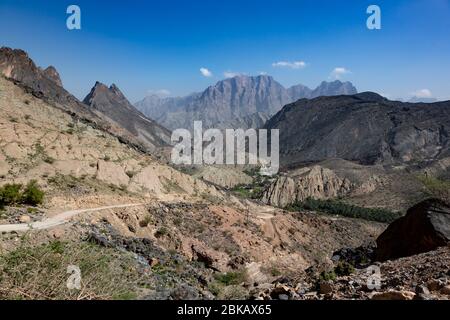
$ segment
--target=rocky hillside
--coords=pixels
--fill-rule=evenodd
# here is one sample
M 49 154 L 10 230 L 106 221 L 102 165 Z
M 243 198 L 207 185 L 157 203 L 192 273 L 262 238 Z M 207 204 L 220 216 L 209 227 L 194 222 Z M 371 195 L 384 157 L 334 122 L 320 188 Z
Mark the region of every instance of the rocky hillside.
M 152 121 L 146 118 L 136 110 L 130 116 L 134 122 L 141 123 L 134 129 L 131 125 L 125 126 L 123 122 L 115 118 L 121 109 L 115 110 L 114 118 L 112 115 L 106 115 L 84 104 L 62 87 L 62 83 L 58 73 L 54 67 L 49 67 L 44 70 L 36 66 L 25 51 L 12 49 L 4 47 L 0 49 L 0 73 L 5 77 L 14 81 L 24 87 L 26 91 L 32 93 L 35 97 L 42 98 L 59 108 L 75 115 L 84 121 L 90 122 L 137 147 L 155 153 L 161 148 L 167 147 L 170 139 L 169 132 Z M 124 98 L 120 97 L 117 106 L 121 103 L 126 104 Z M 130 108 L 129 102 L 125 107 Z
M 416 170 L 412 169 L 394 168 L 378 165 L 363 165 L 340 159 L 331 159 L 290 170 L 280 173 L 264 191 L 262 199 L 265 203 L 280 207 L 284 207 L 298 202 L 302 202 L 310 198 L 326 200 L 327 199 L 341 199 L 358 206 L 371 208 L 375 207 L 404 212 L 408 208 L 427 197 L 434 194 L 427 187 L 424 171 L 429 171 L 430 180 L 441 181 L 436 178 L 431 178 L 431 169 Z M 440 192 L 436 192 L 435 197 Z
M 220 81 L 215 85 L 208 88 L 200 94 L 194 94 L 184 98 L 165 98 L 159 99 L 153 95 L 135 104 L 137 108 L 163 125 L 170 129 L 183 128 L 192 128 L 194 120 L 202 120 L 205 127 L 228 128 L 258 128 L 272 115 L 276 113 L 285 105 L 302 98 L 312 98 L 320 95 L 355 94 L 356 90 L 351 83 L 337 81 L 329 83 L 324 82 L 313 91 L 305 86 L 299 85 L 286 89 L 279 83 L 269 76 L 238 76 Z
M 321 97 L 311 100 L 303 99 L 286 106 L 266 123 L 265 129 L 280 129 L 280 158 L 283 165 L 296 165 L 320 161 L 332 158 L 339 158 L 358 162 L 362 164 L 416 164 L 444 158 L 450 156 L 450 102 L 443 102 L 428 104 L 418 103 L 414 104 L 390 101 L 374 93 L 362 93 L 357 95 L 345 96 Z
M 139 139 L 150 150 L 155 151 L 156 147 L 170 144 L 170 132 L 142 114 L 129 102 L 119 88 L 114 84 L 108 87 L 101 83 L 97 82 L 83 101 L 87 105 L 91 107 L 109 121 L 125 129 Z
M 448 203 L 437 199 L 429 199 L 416 205 L 409 210 L 407 215 L 395 221 L 380 235 L 375 243 L 366 243 L 356 248 L 343 248 L 333 253 L 330 264 L 318 264 L 307 270 L 307 275 L 296 279 L 284 278 L 280 281 L 275 281 L 271 285 L 253 292 L 253 297 L 257 299 L 310 300 L 368 299 L 377 300 L 447 300 L 450 296 L 450 269 L 449 226 L 450 207 Z
M 305 269 L 318 262 L 328 261 L 331 253 L 343 246 L 356 246 L 365 241 L 376 238 L 385 228 L 384 224 L 343 218 L 335 219 L 310 213 L 292 213 L 239 199 L 204 182 L 167 166 L 91 123 L 82 122 L 79 117 L 27 92 L 24 88 L 0 76 L 0 203 L 7 203 L 0 211 L 0 230 L 19 228 L 13 232 L 2 232 L 0 244 L 0 298 L 77 299 L 110 299 L 119 297 L 147 299 L 179 299 L 248 298 L 250 289 L 272 281 L 281 274 L 303 274 Z M 84 295 L 67 290 L 67 264 L 76 264 L 82 268 Z M 43 202 L 32 205 L 21 201 L 20 189 L 34 179 L 44 195 Z M 28 224 L 45 225 L 49 228 L 28 230 L 26 239 L 22 235 Z M 97 210 L 95 208 L 115 205 L 119 207 Z M 120 206 L 134 203 L 133 208 Z M 92 211 L 71 211 L 90 208 Z M 36 260 L 42 261 L 38 266 L 33 265 Z M 16 274 L 26 275 L 17 279 Z M 203 176 L 214 172 L 202 172 Z

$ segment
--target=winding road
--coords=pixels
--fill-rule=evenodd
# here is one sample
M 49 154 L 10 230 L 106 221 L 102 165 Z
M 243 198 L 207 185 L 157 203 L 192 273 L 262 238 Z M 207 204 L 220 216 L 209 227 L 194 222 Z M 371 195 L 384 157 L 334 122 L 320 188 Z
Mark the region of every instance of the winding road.
M 23 231 L 48 229 L 54 227 L 67 223 L 71 218 L 80 214 L 87 213 L 112 209 L 125 208 L 141 206 L 146 205 L 142 203 L 137 204 L 129 204 L 109 206 L 93 208 L 89 209 L 85 209 L 66 211 L 55 216 L 38 222 L 34 222 L 29 224 L 16 224 L 0 225 L 0 232 L 6 232 Z

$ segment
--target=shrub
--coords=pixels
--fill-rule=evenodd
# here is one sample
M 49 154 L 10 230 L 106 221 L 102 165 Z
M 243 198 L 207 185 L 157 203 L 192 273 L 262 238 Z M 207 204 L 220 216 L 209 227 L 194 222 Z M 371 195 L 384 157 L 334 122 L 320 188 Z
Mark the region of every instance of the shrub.
M 21 199 L 21 193 L 22 185 L 20 184 L 7 184 L 1 188 L 0 189 L 0 204 L 5 205 L 10 205 L 19 203 Z
M 243 282 L 245 282 L 246 278 L 246 272 L 244 271 L 239 271 L 235 272 L 229 272 L 225 273 L 217 274 L 215 276 L 216 281 L 226 286 L 233 285 L 237 285 Z
M 439 179 L 437 178 L 424 175 L 417 176 L 419 180 L 424 186 L 426 188 L 429 195 L 446 201 L 450 201 L 450 181 L 446 180 Z
M 335 267 L 334 271 L 337 276 L 348 276 L 355 272 L 355 268 L 349 263 L 344 261 L 343 263 L 342 261 L 338 263 L 339 264 Z
M 139 221 L 139 223 L 140 227 L 144 228 L 148 226 L 152 221 L 152 219 L 150 215 L 146 215 L 143 220 Z
M 334 270 L 330 271 L 323 271 L 320 275 L 320 280 L 325 281 L 332 281 L 336 280 L 336 274 Z
M 352 218 L 357 218 L 385 223 L 390 223 L 401 217 L 401 213 L 379 208 L 366 208 L 348 204 L 338 200 L 321 200 L 309 198 L 304 201 L 295 203 L 287 207 L 286 209 L 292 211 L 306 210 L 322 212 L 330 214 L 340 215 Z
M 31 180 L 27 185 L 22 195 L 22 203 L 34 206 L 36 206 L 43 203 L 44 195 L 44 193 L 39 187 L 36 180 Z
M 44 196 L 44 192 L 40 189 L 35 180 L 31 180 L 22 192 L 22 184 L 8 184 L 0 188 L 0 209 L 6 205 L 25 204 L 35 206 L 43 203 Z
M 159 228 L 155 233 L 155 237 L 158 238 L 163 237 L 163 236 L 168 234 L 168 232 L 167 228 L 163 227 Z

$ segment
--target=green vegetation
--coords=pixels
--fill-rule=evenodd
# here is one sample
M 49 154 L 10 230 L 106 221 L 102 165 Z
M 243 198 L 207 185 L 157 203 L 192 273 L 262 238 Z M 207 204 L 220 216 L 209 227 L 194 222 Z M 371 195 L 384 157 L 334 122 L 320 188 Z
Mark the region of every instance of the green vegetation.
M 143 220 L 139 221 L 139 223 L 140 227 L 144 228 L 148 226 L 151 222 L 152 224 L 152 217 L 150 215 L 146 215 Z
M 156 238 L 160 238 L 168 234 L 169 232 L 167 228 L 166 227 L 162 227 L 160 228 L 155 232 L 155 236 Z
M 321 212 L 328 214 L 339 215 L 352 218 L 357 218 L 385 223 L 390 223 L 401 217 L 401 213 L 379 208 L 366 208 L 348 204 L 338 200 L 321 200 L 309 198 L 302 202 L 298 202 L 285 208 L 290 211 L 296 211 L 305 210 Z
M 0 209 L 7 205 L 12 205 L 23 204 L 27 205 L 36 206 L 43 203 L 44 196 L 44 192 L 40 189 L 36 181 L 32 180 L 24 187 L 20 184 L 7 184 L 0 188 Z
M 240 185 L 235 187 L 231 190 L 231 191 L 239 196 L 243 198 L 252 198 L 252 192 L 251 187 L 242 185 Z
M 443 200 L 450 201 L 450 181 L 446 180 L 442 180 L 434 177 L 430 177 L 426 175 L 422 175 L 418 176 L 418 178 L 420 182 L 421 181 L 428 192 L 430 196 L 432 196 Z
M 64 300 L 69 299 L 87 300 L 94 299 L 130 299 L 137 298 L 134 289 L 138 280 L 135 263 L 131 256 L 110 248 L 102 248 L 96 245 L 84 242 L 80 243 L 69 243 L 56 241 L 36 246 L 27 245 L 24 240 L 19 247 L 0 256 L 0 299 L 29 299 L 33 300 L 48 299 Z M 68 278 L 72 275 L 67 272 L 70 265 L 79 266 L 81 273 L 81 289 L 68 290 L 67 285 Z
M 320 277 L 319 275 L 319 280 L 324 281 L 332 281 L 336 280 L 337 275 L 336 274 L 334 270 L 330 270 L 332 271 L 325 271 L 321 272 Z
M 355 269 L 353 265 L 349 263 L 344 261 L 340 261 L 336 267 L 335 267 L 334 271 L 337 276 L 348 276 L 355 272 Z
M 247 274 L 245 270 L 240 270 L 240 271 L 224 273 L 214 274 L 214 281 L 211 282 L 208 287 L 211 292 L 219 299 L 228 300 L 241 299 L 245 299 L 247 294 L 246 290 L 240 285 L 247 280 Z
M 246 281 L 247 276 L 245 271 L 238 271 L 236 272 L 231 272 L 216 274 L 214 278 L 218 282 L 226 286 L 234 285 L 238 285 Z
M 253 180 L 251 184 L 247 185 L 239 185 L 231 189 L 236 195 L 242 198 L 255 199 L 261 199 L 263 193 L 270 184 L 271 182 L 271 178 L 260 174 L 260 167 L 255 167 L 244 171 L 244 173 L 252 177 Z

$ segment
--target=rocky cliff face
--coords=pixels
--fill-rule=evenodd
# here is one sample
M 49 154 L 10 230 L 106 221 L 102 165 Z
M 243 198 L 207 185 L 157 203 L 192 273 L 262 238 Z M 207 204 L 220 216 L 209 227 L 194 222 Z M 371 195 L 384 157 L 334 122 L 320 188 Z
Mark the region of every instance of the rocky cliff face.
M 344 83 L 338 81 L 331 83 L 324 82 L 314 91 L 303 85 L 299 85 L 286 89 L 279 83 L 269 76 L 236 76 L 219 82 L 215 85 L 208 88 L 200 94 L 194 94 L 184 98 L 158 98 L 154 96 L 149 97 L 135 104 L 137 108 L 160 123 L 171 129 L 182 128 L 187 128 L 191 129 L 195 120 L 202 120 L 205 127 L 213 127 L 221 129 L 230 128 L 258 128 L 264 121 L 277 112 L 285 105 L 302 98 L 310 98 L 321 95 L 351 94 L 356 93 L 356 89 L 348 82 Z
M 332 170 L 319 166 L 313 166 L 299 169 L 292 172 L 288 175 L 279 176 L 276 180 L 266 191 L 263 196 L 263 202 L 280 207 L 284 207 L 290 204 L 306 200 L 307 198 L 324 199 L 334 198 L 348 194 L 352 189 L 352 183 L 347 179 L 338 177 Z
M 312 100 L 300 100 L 295 103 L 288 105 L 267 122 L 265 129 L 280 129 L 280 157 L 282 164 L 287 165 L 315 162 L 333 158 L 340 158 L 365 164 L 374 164 L 378 163 L 389 164 L 404 163 L 411 164 L 443 158 L 450 154 L 450 102 L 442 102 L 430 104 L 413 104 L 390 101 L 374 93 L 363 93 L 358 95 L 346 96 L 320 97 Z

